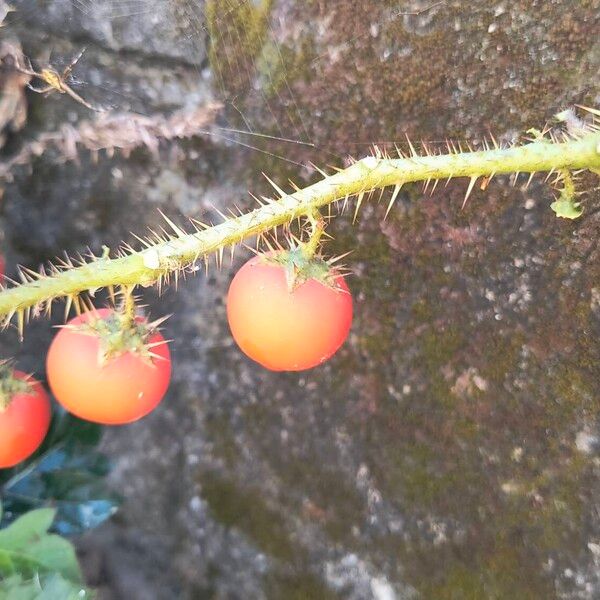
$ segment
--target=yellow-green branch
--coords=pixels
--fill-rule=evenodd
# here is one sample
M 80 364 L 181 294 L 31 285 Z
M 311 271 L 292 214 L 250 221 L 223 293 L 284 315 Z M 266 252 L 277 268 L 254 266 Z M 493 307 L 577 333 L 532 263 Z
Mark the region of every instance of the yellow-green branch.
M 143 250 L 116 258 L 102 257 L 83 265 L 38 276 L 28 273 L 34 279 L 0 292 L 0 315 L 8 319 L 16 313 L 21 318 L 31 310 L 35 311 L 47 306 L 49 301 L 62 297 L 74 297 L 85 291 L 114 286 L 151 285 L 170 273 L 175 272 L 214 252 L 219 252 L 251 236 L 263 233 L 304 215 L 313 215 L 315 209 L 350 196 L 358 196 L 360 202 L 365 193 L 390 186 L 395 188 L 394 198 L 400 185 L 411 182 L 463 177 L 471 178 L 471 184 L 478 178 L 498 174 L 588 169 L 596 171 L 600 168 L 600 132 L 591 130 L 577 138 L 558 143 L 545 139 L 512 148 L 440 155 L 416 156 L 393 159 L 370 156 L 358 161 L 351 166 L 312 185 L 290 194 L 280 193 L 277 199 L 251 212 L 191 234 L 176 230 L 178 234 L 172 239 L 159 242 Z

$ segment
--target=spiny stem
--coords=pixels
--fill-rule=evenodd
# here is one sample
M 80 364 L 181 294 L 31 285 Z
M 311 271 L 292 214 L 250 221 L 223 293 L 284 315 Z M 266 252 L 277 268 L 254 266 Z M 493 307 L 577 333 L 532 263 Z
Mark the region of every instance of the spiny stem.
M 0 292 L 0 315 L 5 317 L 6 324 L 16 312 L 21 322 L 33 310 L 34 314 L 45 308 L 52 299 L 63 297 L 74 297 L 83 291 L 118 285 L 150 285 L 211 253 L 218 252 L 251 236 L 263 233 L 305 215 L 327 204 L 356 195 L 361 199 L 367 192 L 392 186 L 396 188 L 408 182 L 464 177 L 471 178 L 470 191 L 474 179 L 506 173 L 589 169 L 600 170 L 600 132 L 595 131 L 560 143 L 543 140 L 511 148 L 442 155 L 414 156 L 394 159 L 371 156 L 358 161 L 346 169 L 326 177 L 314 184 L 290 194 L 278 190 L 280 197 L 256 210 L 192 234 L 186 234 L 177 228 L 176 237 L 155 244 L 141 251 L 112 259 L 104 256 L 84 265 L 45 275 L 34 274 L 28 270 L 29 280 L 22 284 Z

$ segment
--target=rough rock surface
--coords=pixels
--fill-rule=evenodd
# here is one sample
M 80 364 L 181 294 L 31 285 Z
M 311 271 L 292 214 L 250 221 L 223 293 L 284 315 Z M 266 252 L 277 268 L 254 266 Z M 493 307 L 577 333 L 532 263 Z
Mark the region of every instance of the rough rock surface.
M 513 187 L 507 178 L 496 179 L 460 210 L 466 183 L 457 180 L 427 196 L 418 186 L 408 187 L 386 221 L 384 203 L 367 203 L 355 226 L 348 214 L 333 220 L 331 254 L 355 250 L 349 259 L 356 316 L 350 340 L 330 363 L 303 374 L 269 374 L 239 354 L 227 332 L 224 299 L 234 269 L 210 270 L 157 297 L 153 289 L 144 293 L 154 315 L 174 313 L 164 328 L 173 345 L 173 385 L 161 409 L 136 425 L 107 431 L 104 448 L 117 460 L 112 482 L 128 499 L 115 521 L 80 542 L 90 581 L 101 589 L 103 599 L 239 599 L 562 598 L 591 600 L 600 596 L 600 472 L 600 265 L 597 179 L 580 181 L 585 215 L 575 223 L 556 219 L 548 207 L 554 194 L 540 176 L 526 189 L 523 175 Z M 395 2 L 335 0 L 244 2 L 51 0 L 44 3 L 21 1 L 1 32 L 18 36 L 27 55 L 40 60 L 67 57 L 89 47 L 74 71 L 83 96 L 113 109 L 162 113 L 218 98 L 228 105 L 222 124 L 312 143 L 308 146 L 246 136 L 238 141 L 258 147 L 262 153 L 214 136 L 164 148 L 159 161 L 143 152 L 58 165 L 45 155 L 5 186 L 1 219 L 9 268 L 19 261 L 31 267 L 57 254 L 113 246 L 161 220 L 157 208 L 174 217 L 218 218 L 210 207 L 252 206 L 245 192 L 268 193 L 261 170 L 280 181 L 307 182 L 315 173 L 274 156 L 326 165 L 366 153 L 371 142 L 413 140 L 479 140 L 490 131 L 502 141 L 543 122 L 569 104 L 600 106 L 599 0 L 539 2 L 443 2 L 420 14 L 401 14 Z M 88 111 L 65 96 L 29 94 L 29 119 L 25 131 L 8 138 L 7 154 L 25 138 L 89 116 Z M 1 335 L 2 354 L 16 356 L 22 368 L 43 375 L 43 356 L 53 333 L 47 321 L 31 323 L 22 347 L 13 331 Z M 417 13 L 434 3 L 405 1 L 400 11 Z

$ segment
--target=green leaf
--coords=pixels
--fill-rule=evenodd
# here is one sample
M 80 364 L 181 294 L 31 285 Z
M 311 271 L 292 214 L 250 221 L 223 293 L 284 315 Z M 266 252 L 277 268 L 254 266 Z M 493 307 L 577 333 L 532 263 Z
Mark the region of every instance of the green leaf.
M 115 513 L 121 500 L 119 495 L 108 489 L 105 479 L 111 465 L 107 458 L 96 450 L 103 430 L 97 425 L 84 422 L 58 409 L 53 420 L 49 433 L 40 452 L 34 457 L 16 469 L 0 471 L 0 498 L 4 505 L 4 515 L 0 519 L 0 523 L 5 525 L 30 510 L 50 505 L 58 510 L 52 529 L 63 535 L 77 534 L 97 526 Z
M 7 577 L 16 573 L 30 578 L 40 573 L 58 572 L 66 578 L 75 582 L 80 582 L 82 577 L 74 549 L 71 543 L 57 535 L 47 533 L 56 512 L 52 509 L 39 509 L 26 514 L 18 519 L 8 527 L 0 531 L 0 577 Z
M 30 545 L 26 548 L 27 556 L 27 561 L 33 561 L 35 565 L 32 565 L 36 572 L 44 571 L 51 572 L 58 572 L 67 578 L 72 581 L 82 581 L 82 575 L 79 566 L 74 548 L 69 541 L 55 534 L 51 534 Z
M 38 539 L 47 533 L 54 519 L 56 512 L 54 509 L 47 508 L 29 512 L 8 527 L 0 531 L 0 549 L 9 550 L 21 548 L 29 543 Z
M 91 590 L 87 589 L 76 583 L 67 580 L 57 573 L 52 574 L 37 576 L 32 579 L 24 579 L 19 575 L 15 575 L 0 581 L 0 598 L 3 600 L 93 600 L 95 595 Z

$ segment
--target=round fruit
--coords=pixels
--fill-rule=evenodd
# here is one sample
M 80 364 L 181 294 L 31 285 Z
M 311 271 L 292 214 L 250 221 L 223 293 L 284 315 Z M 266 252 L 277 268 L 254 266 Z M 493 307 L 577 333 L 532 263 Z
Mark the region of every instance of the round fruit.
M 13 370 L 2 373 L 0 384 L 0 468 L 8 468 L 14 466 L 34 453 L 43 441 L 49 428 L 51 413 L 50 402 L 48 396 L 40 383 L 31 377 L 20 371 Z
M 268 369 L 279 371 L 300 371 L 319 365 L 331 357 L 340 347 L 348 336 L 352 320 L 352 297 L 343 277 L 333 272 L 325 262 L 319 259 L 312 259 L 300 265 L 296 261 L 298 254 L 284 252 L 254 257 L 238 271 L 231 284 L 227 300 L 227 311 L 230 328 L 235 341 L 245 354 Z
M 136 421 L 149 413 L 160 403 L 168 388 L 171 372 L 171 360 L 167 342 L 159 332 L 140 317 L 136 318 L 134 324 L 123 330 L 122 316 L 110 309 L 100 309 L 85 313 L 73 319 L 55 335 L 47 355 L 47 374 L 50 387 L 57 400 L 66 410 L 83 419 L 107 425 L 125 424 Z

